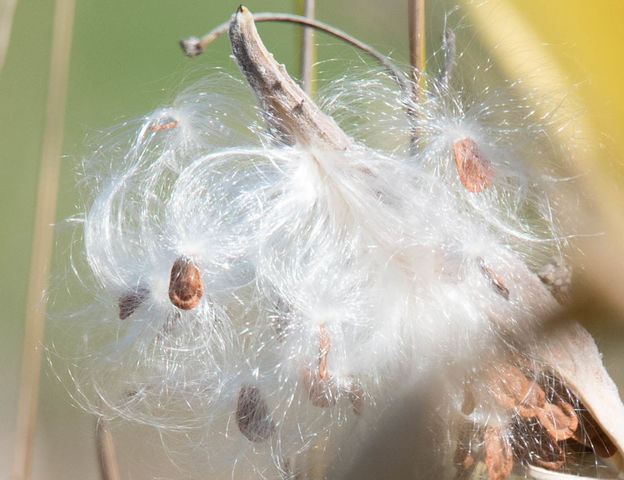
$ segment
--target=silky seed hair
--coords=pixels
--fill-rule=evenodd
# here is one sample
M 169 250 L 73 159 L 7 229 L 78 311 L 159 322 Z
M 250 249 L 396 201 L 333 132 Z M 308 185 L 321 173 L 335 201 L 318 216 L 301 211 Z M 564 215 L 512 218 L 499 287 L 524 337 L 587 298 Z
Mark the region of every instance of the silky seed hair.
M 192 458 L 219 478 L 275 478 L 297 472 L 294 461 L 319 452 L 331 463 L 346 442 L 363 440 L 375 429 L 375 419 L 405 392 L 420 388 L 433 371 L 448 379 L 440 415 L 450 436 L 445 448 L 453 454 L 459 472 L 467 475 L 478 461 L 484 462 L 491 480 L 504 479 L 518 463 L 560 468 L 564 441 L 586 446 L 601 443 L 610 452 L 608 436 L 585 414 L 578 395 L 528 346 L 539 341 L 538 325 L 556 310 L 552 296 L 534 273 L 555 255 L 558 265 L 567 240 L 551 212 L 552 177 L 536 173 L 526 159 L 542 155 L 549 126 L 525 114 L 533 98 L 502 91 L 464 99 L 464 90 L 444 75 L 424 79 L 423 102 L 413 103 L 384 71 L 359 69 L 322 88 L 318 103 L 354 141 L 353 148 L 335 150 L 302 142 L 276 146 L 281 137 L 263 129 L 263 118 L 244 84 L 219 71 L 181 93 L 170 105 L 104 135 L 101 145 L 84 161 L 85 213 L 71 222 L 78 229 L 71 265 L 89 304 L 65 315 L 59 326 L 72 328 L 76 339 L 72 351 L 52 351 L 70 362 L 67 371 L 74 398 L 89 411 L 154 427 L 180 458 Z M 410 109 L 416 114 L 417 148 L 410 151 Z M 556 275 L 548 270 L 542 276 L 554 285 Z M 498 122 L 507 117 L 518 123 Z

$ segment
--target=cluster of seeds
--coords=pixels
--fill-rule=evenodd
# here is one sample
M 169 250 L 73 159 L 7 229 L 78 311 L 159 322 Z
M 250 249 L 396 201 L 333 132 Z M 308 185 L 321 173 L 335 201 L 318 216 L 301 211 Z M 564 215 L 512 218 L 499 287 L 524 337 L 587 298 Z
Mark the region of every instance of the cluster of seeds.
M 79 336 L 79 352 L 71 369 L 82 403 L 106 416 L 119 416 L 168 431 L 201 432 L 199 449 L 216 476 L 233 477 L 296 475 L 296 459 L 310 451 L 340 451 L 342 435 L 374 431 L 377 414 L 434 373 L 452 373 L 440 404 L 449 404 L 449 420 L 463 425 L 453 444 L 459 473 L 469 474 L 482 446 L 490 480 L 503 480 L 511 471 L 515 460 L 555 470 L 568 460 L 559 445 L 572 440 L 612 455 L 618 448 L 597 425 L 597 410 L 583 407 L 583 392 L 574 391 L 577 371 L 562 372 L 543 351 L 554 351 L 539 331 L 545 319 L 559 309 L 552 292 L 562 292 L 561 264 L 550 264 L 539 277 L 534 271 L 563 244 L 552 219 L 548 194 L 531 188 L 523 157 L 528 146 L 514 143 L 528 131 L 544 135 L 537 123 L 497 129 L 496 122 L 513 108 L 513 102 L 498 109 L 485 103 L 468 107 L 448 84 L 435 85 L 415 104 L 385 76 L 337 82 L 320 101 L 328 113 L 358 120 L 348 124 L 323 113 L 263 48 L 248 11 L 242 7 L 233 18 L 229 36 L 237 61 L 257 99 L 266 128 L 258 123 L 241 83 L 233 79 L 207 81 L 183 93 L 172 106 L 158 110 L 141 121 L 131 140 L 112 141 L 84 163 L 90 205 L 82 223 L 86 266 L 74 265 L 91 300 L 73 319 Z M 382 118 L 389 149 L 373 148 L 358 132 L 377 129 L 375 114 Z M 540 385 L 539 377 L 547 369 L 558 385 Z M 499 358 L 483 371 L 482 352 Z M 456 392 L 465 392 L 461 409 L 452 406 Z M 594 343 L 582 336 L 590 356 L 598 356 Z M 542 154 L 537 136 L 533 153 Z M 410 145 L 410 131 L 419 135 Z

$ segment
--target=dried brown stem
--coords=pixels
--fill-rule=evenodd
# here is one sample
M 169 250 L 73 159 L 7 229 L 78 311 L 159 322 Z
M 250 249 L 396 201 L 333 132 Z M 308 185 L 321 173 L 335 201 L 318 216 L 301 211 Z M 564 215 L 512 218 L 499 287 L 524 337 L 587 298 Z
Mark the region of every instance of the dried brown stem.
M 112 436 L 107 427 L 105 419 L 101 416 L 99 416 L 96 421 L 95 430 L 96 442 L 96 446 L 100 471 L 100 476 L 102 480 L 120 480 L 120 476 L 117 459 Z
M 300 66 L 301 76 L 301 85 L 304 91 L 309 95 L 311 95 L 312 89 L 313 67 L 315 59 L 314 28 L 304 27 L 302 34 L 302 38 Z M 311 20 L 314 20 L 315 12 L 315 0 L 304 0 L 304 17 Z
M 408 0 L 408 29 L 409 41 L 410 63 L 412 67 L 412 74 L 415 85 L 419 85 L 421 81 L 421 76 L 424 71 L 425 63 L 425 0 Z
M 339 39 L 359 49 L 376 60 L 379 64 L 383 66 L 397 83 L 404 95 L 409 96 L 410 88 L 403 78 L 403 72 L 399 69 L 384 55 L 365 43 L 354 38 L 345 32 L 319 21 L 301 16 L 289 14 L 282 14 L 265 12 L 254 14 L 253 19 L 256 23 L 261 22 L 282 22 L 298 24 L 322 31 Z M 231 20 L 217 26 L 201 38 L 193 37 L 189 37 L 181 40 L 180 44 L 185 54 L 192 57 L 201 54 L 207 45 L 213 41 L 219 36 L 229 31 Z

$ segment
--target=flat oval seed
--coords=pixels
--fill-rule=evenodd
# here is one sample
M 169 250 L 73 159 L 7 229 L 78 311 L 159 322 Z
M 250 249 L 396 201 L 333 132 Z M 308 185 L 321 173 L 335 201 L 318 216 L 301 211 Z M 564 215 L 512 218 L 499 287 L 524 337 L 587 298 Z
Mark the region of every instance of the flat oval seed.
M 268 406 L 257 387 L 248 385 L 243 385 L 239 391 L 236 414 L 237 422 L 240 431 L 246 438 L 253 442 L 259 442 L 267 440 L 275 430 L 275 426 L 270 415 Z
M 174 263 L 171 270 L 169 289 L 169 297 L 173 305 L 183 310 L 189 310 L 195 307 L 199 302 L 203 293 L 203 286 L 200 272 L 191 259 L 181 255 Z
M 578 425 L 578 418 L 572 406 L 566 402 L 562 401 L 558 401 L 558 405 L 546 402 L 545 406 L 538 410 L 537 415 L 538 420 L 552 438 L 556 441 L 562 441 L 573 437 Z
M 507 300 L 509 300 L 510 292 L 509 290 L 498 276 L 494 272 L 492 269 L 487 266 L 482 258 L 478 256 L 477 260 L 481 269 L 484 274 L 490 281 L 496 292 L 500 295 Z
M 490 392 L 501 406 L 514 409 L 522 416 L 526 418 L 531 418 L 536 416 L 538 412 L 545 404 L 545 395 L 543 390 L 535 382 L 528 379 L 519 368 L 506 363 L 502 363 L 488 371 L 489 384 Z
M 118 302 L 119 314 L 119 318 L 123 320 L 131 316 L 134 312 L 146 299 L 149 293 L 147 289 L 143 287 L 139 287 L 135 290 L 127 293 L 120 296 Z
M 485 449 L 485 462 L 488 474 L 489 480 L 503 480 L 510 474 L 513 468 L 513 451 L 507 437 L 503 435 L 499 427 L 493 427 L 489 426 L 486 430 L 484 441 Z
M 475 141 L 468 137 L 455 141 L 453 144 L 454 155 L 459 176 L 462 183 L 468 191 L 476 193 L 480 192 L 491 185 L 492 170 L 489 162 L 483 155 L 479 149 Z

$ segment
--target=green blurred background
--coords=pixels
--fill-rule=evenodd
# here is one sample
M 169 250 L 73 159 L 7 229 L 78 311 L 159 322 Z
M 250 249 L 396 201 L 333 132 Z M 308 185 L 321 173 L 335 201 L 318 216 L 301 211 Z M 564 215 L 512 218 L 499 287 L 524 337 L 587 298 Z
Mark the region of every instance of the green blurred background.
M 88 154 L 85 139 L 110 126 L 141 115 L 172 99 L 175 94 L 211 68 L 221 66 L 238 75 L 225 37 L 217 40 L 203 56 L 193 59 L 183 57 L 176 42 L 182 37 L 201 34 L 230 17 L 240 1 L 176 0 L 77 0 L 74 27 L 57 220 L 78 213 L 74 175 L 82 157 Z M 0 78 L 0 216 L 3 226 L 0 241 L 0 376 L 0 478 L 9 478 L 12 462 L 18 382 L 29 266 L 48 79 L 54 1 L 20 0 L 17 5 L 9 49 Z M 588 121 L 596 131 L 587 133 L 586 141 L 595 146 L 583 161 L 583 171 L 614 188 L 610 208 L 621 212 L 621 195 L 611 179 L 621 175 L 624 155 L 624 68 L 619 60 L 619 50 L 624 43 L 624 3 L 620 0 L 597 0 L 590 6 L 580 0 L 493 0 L 489 2 L 469 2 L 469 7 L 450 16 L 460 25 L 459 39 L 470 44 L 457 46 L 460 51 L 465 49 L 477 63 L 490 53 L 495 63 L 514 49 L 523 50 L 529 45 L 506 45 L 508 33 L 495 15 L 511 4 L 535 36 L 537 49 L 549 57 L 533 56 L 536 65 L 547 64 L 557 70 L 582 107 L 574 113 Z M 63 387 L 45 370 L 42 379 L 33 479 L 97 479 L 92 419 L 71 406 Z M 407 61 L 406 5 L 400 0 L 317 0 L 317 17 L 348 32 L 401 62 Z M 261 25 L 259 30 L 269 48 L 291 73 L 298 73 L 298 28 L 281 24 Z M 167 473 L 166 460 L 145 466 L 142 454 L 150 445 L 122 444 L 122 478 L 175 477 L 175 468 Z M 339 75 L 345 65 L 360 63 L 359 55 L 326 36 L 317 35 L 319 60 L 338 57 L 339 61 L 324 65 L 325 76 Z M 437 33 L 453 3 L 429 0 L 427 23 Z M 250 0 L 245 4 L 253 11 L 296 11 L 296 1 Z M 607 363 L 616 376 L 623 378 L 618 343 L 602 344 L 608 352 Z M 623 259 L 618 237 L 610 236 L 606 255 L 614 264 Z M 493 37 L 480 37 L 479 29 L 494 25 Z M 429 52 L 439 44 L 433 36 L 429 40 Z M 622 290 L 624 277 L 614 275 Z M 478 8 L 481 16 L 470 17 Z M 512 66 L 504 74 L 513 76 Z M 608 329 L 601 336 L 612 336 Z

